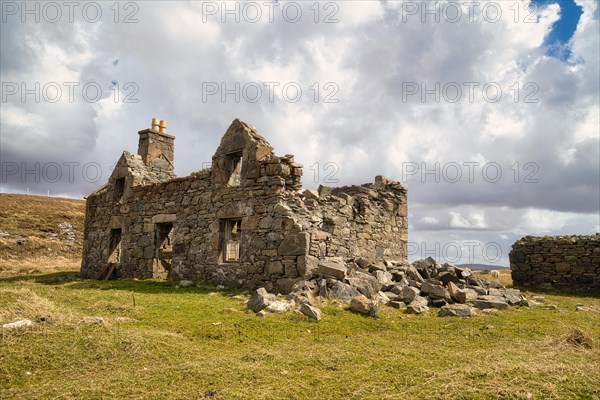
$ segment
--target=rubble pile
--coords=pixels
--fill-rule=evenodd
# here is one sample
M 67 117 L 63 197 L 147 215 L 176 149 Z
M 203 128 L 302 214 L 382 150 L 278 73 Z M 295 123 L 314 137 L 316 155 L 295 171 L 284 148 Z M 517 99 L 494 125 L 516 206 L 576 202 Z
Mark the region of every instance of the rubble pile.
M 322 299 L 333 299 L 349 303 L 350 309 L 363 314 L 378 317 L 379 306 L 384 305 L 403 310 L 407 313 L 420 314 L 432 308 L 438 308 L 438 316 L 450 316 L 469 317 L 475 315 L 476 309 L 505 309 L 511 306 L 530 306 L 531 301 L 526 299 L 518 289 L 506 288 L 498 282 L 484 280 L 474 276 L 469 269 L 447 264 L 441 265 L 430 257 L 410 264 L 388 260 L 370 263 L 362 259 L 346 260 L 335 258 L 319 261 L 310 280 L 297 280 L 287 298 L 288 308 L 278 304 L 283 301 L 262 288 L 254 292 L 248 303 L 248 308 L 257 313 L 264 310 L 279 312 L 300 306 L 299 312 L 316 319 L 321 319 L 321 314 L 316 307 Z

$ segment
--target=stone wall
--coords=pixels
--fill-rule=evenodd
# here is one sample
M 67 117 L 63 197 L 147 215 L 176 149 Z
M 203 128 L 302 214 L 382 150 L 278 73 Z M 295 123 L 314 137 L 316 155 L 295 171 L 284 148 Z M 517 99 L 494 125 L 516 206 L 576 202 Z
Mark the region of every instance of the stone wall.
M 575 236 L 539 237 L 527 236 L 515 242 L 509 255 L 513 281 L 515 285 L 549 288 L 594 291 L 600 291 L 600 233 L 590 236 Z
M 108 262 L 118 261 L 115 277 L 165 278 L 212 282 L 229 286 L 264 287 L 285 292 L 298 280 L 310 278 L 320 261 L 331 258 L 393 259 L 406 262 L 407 250 L 407 191 L 397 182 L 378 177 L 374 183 L 340 188 L 321 187 L 319 191 L 301 191 L 302 165 L 295 162 L 293 155 L 275 156 L 267 142 L 245 123 L 236 120 L 228 130 L 215 154 L 212 167 L 181 178 L 166 178 L 149 166 L 144 169 L 141 156 L 124 153 L 107 185 L 88 197 L 85 223 L 82 277 L 95 278 Z M 238 262 L 223 262 L 223 223 L 240 220 L 240 258 Z M 171 246 L 167 271 L 157 252 L 158 237 L 166 226 Z M 115 196 L 116 179 L 125 179 L 126 186 L 122 196 Z M 119 241 L 118 257 L 114 255 L 114 242 Z M 234 173 L 239 173 L 239 179 L 230 179 Z

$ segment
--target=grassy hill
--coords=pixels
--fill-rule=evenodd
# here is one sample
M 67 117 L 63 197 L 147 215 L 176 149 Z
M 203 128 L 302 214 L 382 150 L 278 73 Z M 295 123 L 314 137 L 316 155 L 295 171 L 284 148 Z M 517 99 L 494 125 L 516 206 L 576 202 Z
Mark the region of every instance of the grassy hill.
M 344 303 L 323 302 L 324 319 L 318 323 L 296 313 L 272 314 L 260 319 L 245 308 L 249 293 L 239 290 L 223 290 L 209 286 L 179 288 L 170 282 L 152 280 L 86 281 L 75 278 L 79 264 L 84 202 L 32 196 L 3 195 L 0 225 L 4 275 L 0 277 L 0 325 L 24 318 L 37 322 L 33 327 L 15 330 L 0 328 L 0 399 L 314 399 L 600 399 L 600 348 L 600 311 L 576 311 L 577 303 L 600 308 L 600 298 L 549 292 L 529 292 L 545 306 L 533 308 L 517 307 L 468 319 L 437 317 L 435 308 L 422 315 L 408 315 L 399 310 L 382 306 L 379 320 L 349 312 Z M 510 285 L 510 274 L 502 270 L 501 281 Z M 67 222 L 73 227 L 75 238 L 66 227 Z
M 0 194 L 0 277 L 26 273 L 36 273 L 78 269 L 82 250 L 83 228 L 85 212 L 85 201 L 51 197 L 11 194 Z

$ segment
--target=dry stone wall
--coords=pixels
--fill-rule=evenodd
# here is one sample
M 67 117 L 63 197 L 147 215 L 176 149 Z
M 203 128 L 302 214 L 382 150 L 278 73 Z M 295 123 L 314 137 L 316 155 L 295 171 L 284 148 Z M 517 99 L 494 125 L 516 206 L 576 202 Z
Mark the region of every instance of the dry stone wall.
M 517 285 L 544 288 L 549 288 L 592 291 L 600 291 L 600 233 L 589 236 L 573 236 L 539 237 L 527 236 L 514 243 L 509 256 L 513 282 Z

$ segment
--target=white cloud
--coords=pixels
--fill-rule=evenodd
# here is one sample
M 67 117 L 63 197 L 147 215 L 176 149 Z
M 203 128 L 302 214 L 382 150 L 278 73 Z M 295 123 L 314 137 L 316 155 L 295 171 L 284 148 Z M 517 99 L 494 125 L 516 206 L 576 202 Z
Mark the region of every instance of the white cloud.
M 429 224 L 431 225 L 436 224 L 440 221 L 436 218 L 432 217 L 423 217 L 420 221 L 425 224 Z

